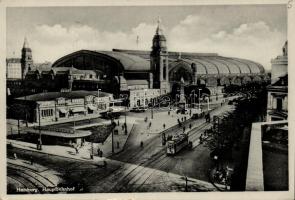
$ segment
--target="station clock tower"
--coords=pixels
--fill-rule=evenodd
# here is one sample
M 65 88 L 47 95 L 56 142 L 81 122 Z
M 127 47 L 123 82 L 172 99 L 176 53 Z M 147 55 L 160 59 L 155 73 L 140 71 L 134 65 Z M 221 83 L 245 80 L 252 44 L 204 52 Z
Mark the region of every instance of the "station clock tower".
M 150 56 L 151 68 L 153 75 L 153 84 L 152 84 L 154 89 L 160 89 L 162 95 L 170 92 L 168 68 L 168 55 L 166 43 L 166 37 L 164 36 L 162 28 L 160 19 L 158 19 L 158 24 L 155 35 L 154 35 L 153 39 L 152 50 Z
M 32 66 L 33 66 L 32 51 L 28 44 L 27 38 L 25 37 L 23 46 L 22 50 L 21 59 L 22 78 L 23 79 L 24 79 L 28 71 L 31 70 Z

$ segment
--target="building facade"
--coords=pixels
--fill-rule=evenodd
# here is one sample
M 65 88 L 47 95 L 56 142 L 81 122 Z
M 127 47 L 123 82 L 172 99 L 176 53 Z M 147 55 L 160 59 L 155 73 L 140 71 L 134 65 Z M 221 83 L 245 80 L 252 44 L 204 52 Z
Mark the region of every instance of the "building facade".
M 267 121 L 271 121 L 286 120 L 288 119 L 288 47 L 287 42 L 286 42 L 283 47 L 283 54 L 275 59 L 271 60 L 272 66 L 272 72 L 271 76 L 272 84 L 267 87 L 268 94 L 267 115 Z
M 110 103 L 114 100 L 112 94 L 101 92 L 86 91 L 78 90 L 79 91 L 61 92 L 53 92 L 41 93 L 18 98 L 16 98 L 11 106 L 12 107 L 17 104 L 25 105 L 28 112 L 28 121 L 38 123 L 50 122 L 65 121 L 72 121 L 76 118 L 87 117 L 87 116 L 96 115 L 109 109 Z M 20 118 L 24 119 L 25 115 Z
M 272 64 L 271 71 L 271 82 L 272 84 L 279 80 L 279 78 L 287 74 L 288 72 L 288 41 L 286 41 L 282 49 L 282 55 L 280 55 L 275 58 L 271 60 L 271 66 Z
M 12 79 L 12 80 L 16 79 L 20 79 L 22 78 L 22 74 L 21 59 L 17 58 L 10 58 L 6 60 L 6 75 L 7 79 Z
M 129 106 L 130 108 L 139 107 L 147 107 L 151 104 L 154 104 L 155 99 L 161 95 L 161 90 L 159 89 L 145 89 L 141 90 L 131 90 L 130 93 L 129 102 Z

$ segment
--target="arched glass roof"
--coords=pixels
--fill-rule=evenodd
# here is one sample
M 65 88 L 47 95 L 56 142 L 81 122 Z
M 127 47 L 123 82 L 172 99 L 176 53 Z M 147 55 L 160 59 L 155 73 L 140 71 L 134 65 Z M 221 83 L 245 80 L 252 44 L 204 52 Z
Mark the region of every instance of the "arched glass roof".
M 181 60 L 186 62 L 190 64 L 191 66 L 191 63 L 195 63 L 197 67 L 197 72 L 199 75 L 210 74 L 253 74 L 262 73 L 264 72 L 264 68 L 259 64 L 252 61 L 242 59 L 225 57 L 217 56 L 190 56 L 186 58 L 181 58 Z M 173 63 L 175 62 L 179 64 L 179 60 L 171 60 L 169 65 L 170 69 L 173 68 L 174 64 Z
M 138 56 L 127 54 L 119 52 L 107 51 L 100 51 L 99 53 L 107 54 L 107 55 L 115 58 L 121 62 L 124 67 L 125 70 L 137 71 L 140 70 L 146 71 L 150 70 L 150 63 L 146 60 Z
M 186 53 L 184 57 L 179 59 L 173 59 L 171 58 L 168 51 L 169 61 L 169 69 L 171 70 L 177 65 L 182 63 L 180 62 L 186 62 L 182 64 L 184 64 L 186 68 L 190 68 L 192 63 L 196 63 L 197 73 L 199 75 L 204 75 L 208 74 L 212 75 L 219 74 L 255 74 L 264 73 L 264 69 L 262 65 L 259 64 L 252 61 L 243 59 L 218 56 L 217 54 L 212 55 L 202 54 Z M 84 68 L 78 67 L 76 68 L 81 69 L 90 69 L 95 68 L 97 62 L 102 62 L 102 64 L 107 61 L 107 66 L 121 66 L 123 70 L 127 71 L 150 72 L 151 69 L 149 60 L 145 59 L 137 53 L 137 54 L 126 53 L 117 51 L 99 51 L 81 50 L 65 56 L 57 60 L 52 66 L 55 67 L 64 67 L 73 63 L 86 63 Z M 149 52 L 145 52 L 144 56 L 145 55 Z
M 242 62 L 246 63 L 249 67 L 251 69 L 251 73 L 260 73 L 264 72 L 264 70 L 263 66 L 258 63 L 256 63 L 252 61 L 238 58 L 234 58 L 234 59 L 239 61 Z
M 210 57 L 211 58 L 204 58 L 206 57 L 202 58 L 202 59 L 206 60 L 206 61 L 211 63 L 213 64 L 218 68 L 219 74 L 229 74 L 229 69 L 224 63 L 216 61 L 215 59 Z
M 233 63 L 240 68 L 240 70 L 242 74 L 247 73 L 251 73 L 248 65 L 246 64 L 244 63 L 246 62 L 241 62 L 234 59 L 228 59 L 228 62 L 232 62 Z
M 206 68 L 207 72 L 207 74 L 218 74 L 219 72 L 216 66 L 211 63 L 208 62 L 200 58 L 196 58 L 198 59 L 193 59 L 193 61 L 203 64 Z
M 230 62 L 231 61 L 227 58 L 223 57 L 218 57 L 217 59 L 227 65 L 232 75 L 233 74 L 240 74 L 241 72 L 239 67 L 234 63 Z
M 201 63 L 194 62 L 193 60 L 187 59 L 181 59 L 184 60 L 186 62 L 191 63 L 189 64 L 195 63 L 196 65 L 197 70 L 197 74 L 204 75 L 202 74 L 207 74 L 206 65 L 205 65 Z

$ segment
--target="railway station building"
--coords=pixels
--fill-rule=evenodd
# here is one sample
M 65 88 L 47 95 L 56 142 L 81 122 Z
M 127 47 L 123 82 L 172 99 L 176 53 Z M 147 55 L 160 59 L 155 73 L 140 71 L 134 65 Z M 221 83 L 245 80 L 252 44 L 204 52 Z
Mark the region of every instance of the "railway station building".
M 50 66 L 46 68 L 33 70 L 29 67 L 32 65 L 32 60 L 24 59 L 23 68 L 24 75 L 23 87 L 30 93 L 34 93 L 60 91 L 66 89 L 71 91 L 80 90 L 85 90 L 94 91 L 100 89 L 105 92 L 114 94 L 114 98 L 119 98 L 121 94 L 125 94 L 129 96 L 140 95 L 135 98 L 129 98 L 129 105 L 141 106 L 150 103 L 154 97 L 166 95 L 171 93 L 175 95 L 179 91 L 180 81 L 182 78 L 186 87 L 190 86 L 191 90 L 196 89 L 201 86 L 206 88 L 207 95 L 214 96 L 222 95 L 224 87 L 230 85 L 236 85 L 240 86 L 245 84 L 266 82 L 270 79 L 266 74 L 262 65 L 253 61 L 238 58 L 226 57 L 221 56 L 215 53 L 201 53 L 173 52 L 169 51 L 166 43 L 167 41 L 159 21 L 156 32 L 153 38 L 151 51 L 144 51 L 117 49 L 110 51 L 80 50 L 64 56 L 58 59 Z M 32 57 L 32 52 L 28 45 L 24 45 L 22 57 Z M 145 98 L 149 96 L 153 98 Z

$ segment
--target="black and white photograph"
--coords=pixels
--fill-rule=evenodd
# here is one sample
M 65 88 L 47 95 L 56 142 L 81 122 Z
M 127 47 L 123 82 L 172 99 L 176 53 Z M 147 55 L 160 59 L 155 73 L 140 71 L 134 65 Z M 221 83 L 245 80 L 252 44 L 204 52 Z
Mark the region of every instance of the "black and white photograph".
M 283 192 L 291 199 L 294 192 L 293 172 L 294 156 L 291 146 L 288 125 L 288 37 L 288 13 L 295 5 L 291 0 L 273 4 L 217 4 L 168 4 L 111 4 L 71 5 L 70 1 L 66 4 L 58 5 L 42 3 L 24 5 L 21 1 L 5 7 L 5 44 L 3 74 L 3 109 L 5 129 L 2 134 L 5 147 L 4 160 L 1 167 L 5 173 L 5 196 L 13 198 L 47 196 L 93 194 L 92 198 L 99 198 L 101 194 L 117 194 L 116 199 L 123 199 L 125 194 L 147 195 L 152 194 L 165 194 L 186 195 L 210 195 L 219 199 L 219 195 L 249 192 L 254 195 L 258 193 Z

